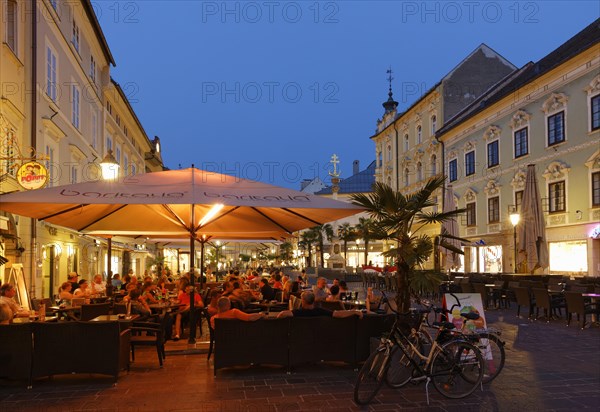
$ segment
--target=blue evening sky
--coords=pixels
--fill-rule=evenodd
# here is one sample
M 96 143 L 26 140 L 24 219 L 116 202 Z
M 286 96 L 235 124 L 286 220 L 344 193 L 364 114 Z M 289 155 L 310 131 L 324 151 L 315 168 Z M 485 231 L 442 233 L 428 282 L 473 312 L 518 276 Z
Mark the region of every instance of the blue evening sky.
M 118 66 L 111 73 L 124 89 L 150 138 L 157 134 L 161 139 L 165 164 L 170 168 L 194 166 L 297 189 L 302 179 L 320 178 L 328 181 L 329 158 L 335 152 L 341 160 L 342 178 L 351 175 L 353 159 L 360 160 L 362 169 L 375 158 L 375 147 L 370 139 L 383 112 L 381 104 L 387 97 L 386 71 L 390 65 L 394 72 L 393 91 L 400 110 L 405 109 L 446 74 L 481 43 L 485 43 L 518 67 L 543 57 L 600 16 L 600 1 L 498 1 L 494 2 L 460 1 L 428 2 L 414 1 L 155 1 L 149 0 L 127 1 L 93 1 L 93 5 Z

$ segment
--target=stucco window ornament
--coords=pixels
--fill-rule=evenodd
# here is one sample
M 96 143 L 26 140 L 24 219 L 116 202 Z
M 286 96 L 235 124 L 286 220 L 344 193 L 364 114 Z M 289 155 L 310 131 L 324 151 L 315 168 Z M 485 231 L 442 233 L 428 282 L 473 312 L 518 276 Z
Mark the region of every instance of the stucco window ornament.
M 400 127 L 400 130 L 404 132 L 407 132 L 408 130 L 408 123 L 404 122 L 403 122 Z
M 415 116 L 415 120 L 414 120 L 416 124 L 415 126 L 419 126 L 421 122 L 422 118 L 422 114 L 420 113 L 416 113 Z
M 589 86 L 584 89 L 588 94 L 589 95 L 594 95 L 600 92 L 600 75 L 598 75 L 590 82 Z
M 489 180 L 484 189 L 484 193 L 485 192 L 487 196 L 493 196 L 497 195 L 500 191 L 500 189 L 501 185 L 500 185 L 494 180 Z
M 465 193 L 464 196 L 465 200 L 469 203 L 475 201 L 477 194 L 473 189 L 469 188 Z
M 526 126 L 529 122 L 531 116 L 528 113 L 523 110 L 518 110 L 513 116 L 511 120 L 511 126 L 513 129 L 517 129 Z
M 424 154 L 424 151 L 421 149 L 419 149 L 415 152 L 414 157 L 415 161 L 420 161 L 422 158 Z
M 463 150 L 465 153 L 470 151 L 474 149 L 476 144 L 476 142 L 474 141 L 467 141 L 463 146 Z
M 497 126 L 496 125 L 492 125 L 488 127 L 484 133 L 484 139 L 487 141 L 491 141 L 495 140 L 499 138 L 501 133 L 501 129 Z
M 439 143 L 435 140 L 431 140 L 429 144 L 426 149 L 426 152 L 429 154 L 436 152 L 439 145 Z
M 521 169 L 515 173 L 515 174 L 511 182 L 511 184 L 514 189 L 523 189 L 525 186 L 526 178 L 526 174 L 525 170 Z
M 558 111 L 566 106 L 567 100 L 568 102 L 568 97 L 563 93 L 552 93 L 550 97 L 545 101 L 542 107 L 545 113 L 550 113 Z
M 454 159 L 458 157 L 458 152 L 455 150 L 451 150 L 448 154 L 448 160 L 450 160 Z
M 598 150 L 590 157 L 589 157 L 585 163 L 586 167 L 592 170 L 599 169 L 600 169 L 600 150 Z
M 547 180 L 554 180 L 563 178 L 569 171 L 571 169 L 564 164 L 558 161 L 550 163 L 543 173 L 543 177 Z
M 432 114 L 436 111 L 436 107 L 435 102 L 431 101 L 428 106 L 428 111 Z

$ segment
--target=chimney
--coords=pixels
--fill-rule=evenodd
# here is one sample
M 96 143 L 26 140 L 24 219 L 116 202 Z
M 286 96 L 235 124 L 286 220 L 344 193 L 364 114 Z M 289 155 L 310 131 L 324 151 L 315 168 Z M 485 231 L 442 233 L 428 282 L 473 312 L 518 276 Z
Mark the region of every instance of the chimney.
M 354 175 L 358 174 L 360 170 L 359 161 L 360 160 L 354 160 L 353 163 L 353 175 Z

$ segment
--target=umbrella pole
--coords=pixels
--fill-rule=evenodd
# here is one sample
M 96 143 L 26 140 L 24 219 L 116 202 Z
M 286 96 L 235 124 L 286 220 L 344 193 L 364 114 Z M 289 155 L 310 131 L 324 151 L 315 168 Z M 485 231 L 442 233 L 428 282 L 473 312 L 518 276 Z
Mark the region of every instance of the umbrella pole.
M 107 262 L 106 295 L 108 296 L 112 296 L 112 274 L 111 270 L 112 250 L 112 238 L 110 235 L 107 239 Z
M 194 300 L 195 288 L 195 235 L 193 230 L 194 214 L 194 205 L 191 205 L 191 216 L 192 228 L 190 232 L 190 284 L 191 288 L 190 295 L 190 332 L 188 342 L 190 344 L 196 344 L 196 321 Z

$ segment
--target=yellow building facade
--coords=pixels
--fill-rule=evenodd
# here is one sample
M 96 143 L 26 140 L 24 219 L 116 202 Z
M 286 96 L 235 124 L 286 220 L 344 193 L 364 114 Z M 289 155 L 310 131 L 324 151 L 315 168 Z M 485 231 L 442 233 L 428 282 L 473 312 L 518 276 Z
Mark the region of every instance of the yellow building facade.
M 121 150 L 119 164 L 122 175 L 162 169 L 158 140 L 150 141 L 121 89 L 110 77 L 110 68 L 115 62 L 90 2 L 86 0 L 66 2 L 46 0 L 32 2 L 0 0 L 4 18 L 0 20 L 1 51 L 0 70 L 1 97 L 0 102 L 0 192 L 22 190 L 16 179 L 16 168 L 26 160 L 35 157 L 48 171 L 48 187 L 100 179 L 99 164 L 109 150 L 108 137 L 113 136 L 115 147 Z M 105 241 L 41 222 L 32 226 L 31 219 L 8 215 L 0 220 L 0 253 L 9 260 L 0 270 L 5 276 L 14 264 L 22 265 L 31 297 L 52 297 L 70 271 L 76 271 L 84 278 L 90 278 L 97 273 L 105 273 L 107 269 Z M 115 107 L 112 115 L 106 107 Z M 124 250 L 132 247 L 123 245 Z
M 534 164 L 545 217 L 546 234 L 549 250 L 549 266 L 543 273 L 570 275 L 600 275 L 600 32 L 597 21 L 536 63 L 529 63 L 505 78 L 483 96 L 452 119 L 437 134 L 444 147 L 445 171 L 455 191 L 457 206 L 468 209 L 460 225 L 460 235 L 472 241 L 475 246 L 466 248 L 463 270 L 467 272 L 522 272 L 523 267 L 519 265 L 523 257 L 515 254 L 514 230 L 508 214 L 520 210 L 527 165 Z

